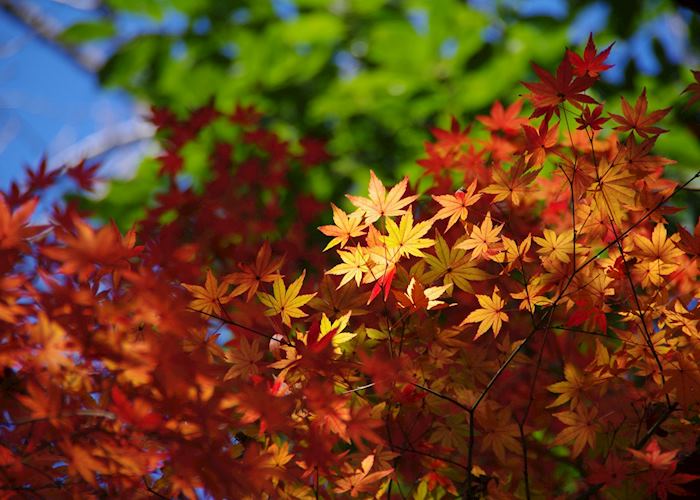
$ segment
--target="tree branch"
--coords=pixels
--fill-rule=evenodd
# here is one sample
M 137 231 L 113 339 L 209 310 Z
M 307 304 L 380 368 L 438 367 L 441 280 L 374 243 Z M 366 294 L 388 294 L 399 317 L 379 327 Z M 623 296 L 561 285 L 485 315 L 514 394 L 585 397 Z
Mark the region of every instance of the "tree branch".
M 67 56 L 71 62 L 83 70 L 94 75 L 103 65 L 102 59 L 76 46 L 63 43 L 59 38 L 62 28 L 56 21 L 42 13 L 40 9 L 24 1 L 0 0 L 0 9 L 25 27 L 35 36 L 50 46 L 58 49 Z

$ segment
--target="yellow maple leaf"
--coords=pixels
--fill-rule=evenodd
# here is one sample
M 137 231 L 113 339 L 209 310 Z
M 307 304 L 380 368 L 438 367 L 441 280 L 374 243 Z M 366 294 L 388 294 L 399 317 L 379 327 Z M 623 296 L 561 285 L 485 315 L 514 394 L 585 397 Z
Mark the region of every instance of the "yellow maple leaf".
M 456 287 L 467 292 L 474 293 L 470 281 L 482 281 L 491 277 L 488 273 L 479 268 L 476 262 L 468 258 L 465 250 L 461 250 L 454 247 L 450 248 L 442 237 L 436 233 L 435 255 L 426 254 L 424 257 L 425 262 L 430 266 L 430 270 L 424 275 L 425 282 L 431 282 L 442 277 L 444 285 L 452 284 Z M 448 289 L 448 294 L 452 291 Z
M 343 276 L 340 283 L 337 288 L 340 288 L 354 279 L 358 287 L 361 283 L 362 279 L 365 274 L 373 272 L 370 266 L 372 262 L 366 249 L 358 245 L 355 249 L 347 250 L 338 250 L 338 254 L 341 258 L 343 262 L 335 266 L 326 272 L 326 274 L 339 275 Z
M 538 237 L 533 238 L 536 243 L 541 247 L 537 252 L 547 258 L 557 260 L 564 263 L 570 263 L 570 254 L 574 252 L 573 235 L 573 230 L 568 230 L 558 234 L 554 231 L 549 229 L 544 229 L 543 234 L 544 238 Z
M 402 216 L 398 225 L 390 218 L 386 218 L 386 228 L 388 235 L 383 238 L 384 242 L 388 248 L 397 248 L 401 257 L 411 255 L 419 257 L 424 257 L 421 249 L 430 247 L 434 245 L 434 240 L 422 237 L 429 231 L 433 222 L 429 220 L 413 225 L 413 216 L 409 207 L 408 211 Z
M 473 311 L 463 320 L 460 326 L 469 323 L 480 323 L 476 334 L 474 338 L 478 338 L 491 328 L 495 336 L 499 334 L 503 322 L 508 322 L 508 316 L 503 310 L 505 302 L 499 295 L 498 287 L 495 287 L 491 297 L 487 295 L 476 295 L 481 308 Z
M 564 369 L 565 381 L 559 382 L 548 386 L 547 389 L 551 392 L 559 394 L 554 402 L 547 406 L 547 408 L 555 407 L 570 402 L 571 408 L 578 407 L 580 395 L 593 384 L 589 376 L 585 374 L 574 365 L 566 363 Z
M 270 309 L 265 310 L 265 315 L 271 316 L 279 314 L 284 324 L 291 327 L 291 318 L 299 318 L 307 316 L 300 308 L 308 302 L 316 295 L 316 293 L 299 295 L 305 276 L 305 270 L 297 280 L 296 280 L 287 288 L 281 278 L 277 278 L 273 284 L 273 295 L 261 291 L 257 294 L 260 301 Z
M 619 227 L 622 220 L 626 215 L 625 206 L 633 205 L 635 199 L 636 193 L 634 184 L 636 180 L 635 176 L 627 169 L 622 166 L 624 165 L 613 163 L 610 166 L 604 156 L 596 169 L 596 173 L 597 181 L 588 189 L 591 191 L 595 207 L 609 219 L 611 218 Z

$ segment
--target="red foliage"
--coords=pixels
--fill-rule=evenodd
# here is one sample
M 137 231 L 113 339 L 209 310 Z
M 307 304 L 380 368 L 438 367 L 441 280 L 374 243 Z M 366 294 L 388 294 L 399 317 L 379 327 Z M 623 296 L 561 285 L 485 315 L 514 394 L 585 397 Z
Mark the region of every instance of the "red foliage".
M 663 217 L 673 196 L 686 186 L 659 178 L 671 160 L 650 155 L 666 110 L 648 112 L 644 93 L 611 131 L 587 91 L 598 80 L 610 47 L 598 54 L 591 39 L 582 57 L 569 52 L 553 76 L 535 65 L 540 81 L 529 85 L 532 118 L 519 117 L 522 104 L 494 105 L 490 116 L 478 117 L 489 137 L 453 121 L 449 130 L 435 129 L 420 164 L 435 183 L 416 193 L 405 179 L 389 189 L 372 171 L 367 197 L 349 196 L 352 213 L 333 205 L 333 224 L 320 227 L 340 259 L 332 266 L 306 229 L 320 209 L 315 199 L 290 195 L 295 176 L 327 159 L 322 143 L 309 139 L 290 145 L 261 125 L 259 113 L 247 107 L 226 114 L 208 106 L 181 120 L 167 110 L 153 111 L 166 150 L 160 158 L 165 187 L 134 229 L 122 234 L 113 223 L 95 228 L 71 206 L 55 209 L 47 227 L 30 223 L 40 193 L 64 174 L 40 167 L 24 189 L 15 184 L 0 202 L 0 401 L 0 497 L 195 497 L 199 488 L 215 498 L 461 497 L 602 496 L 613 498 L 679 494 L 698 477 L 677 471 L 684 455 L 693 450 L 698 433 L 700 391 L 697 275 L 698 231 L 674 230 Z M 235 140 L 209 143 L 210 177 L 188 186 L 184 148 L 223 124 L 234 129 Z M 64 172 L 82 187 L 91 186 L 96 170 L 81 164 Z M 301 271 L 302 262 L 327 273 L 322 277 Z M 575 118 L 580 129 L 569 131 L 566 119 Z

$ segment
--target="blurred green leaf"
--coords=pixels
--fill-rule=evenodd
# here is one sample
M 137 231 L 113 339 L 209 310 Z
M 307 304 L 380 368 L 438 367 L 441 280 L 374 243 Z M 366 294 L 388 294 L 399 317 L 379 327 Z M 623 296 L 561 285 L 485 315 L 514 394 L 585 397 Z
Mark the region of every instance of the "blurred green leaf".
M 62 32 L 59 38 L 62 42 L 73 44 L 78 44 L 111 37 L 116 34 L 116 28 L 112 22 L 105 20 L 81 22 L 74 24 Z

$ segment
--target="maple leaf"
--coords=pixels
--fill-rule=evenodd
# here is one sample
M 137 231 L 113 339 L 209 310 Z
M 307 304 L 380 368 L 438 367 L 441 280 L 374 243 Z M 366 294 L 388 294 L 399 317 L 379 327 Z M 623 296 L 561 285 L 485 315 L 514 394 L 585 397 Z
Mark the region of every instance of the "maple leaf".
M 343 277 L 337 288 L 340 288 L 354 279 L 358 287 L 362 280 L 364 275 L 374 272 L 371 265 L 372 261 L 366 249 L 358 245 L 356 248 L 348 250 L 339 250 L 338 253 L 344 263 L 338 264 L 326 272 L 327 274 L 338 275 L 342 275 Z
M 66 274 L 72 274 L 77 272 L 78 278 L 82 281 L 86 280 L 99 266 L 112 270 L 123 270 L 129 267 L 128 259 L 137 255 L 142 251 L 143 247 L 135 245 L 136 236 L 134 231 L 130 230 L 123 237 L 115 224 L 105 225 L 96 231 L 85 221 L 76 218 L 72 221 L 78 234 L 60 233 L 60 239 L 65 246 L 61 247 L 55 246 L 41 248 L 42 253 L 52 259 L 63 262 L 59 272 Z
M 484 430 L 481 448 L 483 450 L 491 449 L 501 463 L 507 463 L 506 450 L 511 454 L 518 454 L 522 451 L 520 443 L 520 434 L 517 422 L 512 418 L 512 410 L 506 407 L 489 412 L 489 417 L 478 421 Z
M 565 324 L 569 327 L 579 326 L 591 321 L 601 332 L 605 333 L 607 330 L 607 320 L 605 314 L 601 309 L 601 307 L 596 305 L 588 299 L 584 298 L 575 301 L 576 306 L 572 312 L 569 315 Z
M 394 291 L 396 297 L 399 303 L 399 307 L 415 310 L 430 310 L 448 306 L 444 301 L 438 300 L 452 285 L 446 285 L 424 288 L 422 284 L 415 279 L 415 277 L 412 277 L 407 288 L 406 292 L 398 291 Z
M 541 247 L 537 252 L 547 258 L 557 260 L 564 263 L 569 263 L 571 260 L 570 255 L 573 254 L 574 247 L 573 240 L 573 230 L 568 230 L 558 234 L 554 230 L 544 229 L 543 234 L 544 238 L 538 237 L 533 238 L 536 243 Z
M 591 484 L 604 484 L 609 487 L 616 487 L 621 485 L 626 478 L 630 471 L 630 467 L 627 461 L 623 461 L 615 455 L 610 454 L 604 465 L 595 462 L 590 465 L 591 471 L 586 480 Z
M 670 111 L 672 107 L 665 108 L 646 114 L 648 104 L 646 94 L 646 88 L 644 88 L 633 109 L 622 95 L 621 97 L 623 116 L 610 113 L 610 117 L 620 125 L 614 129 L 622 132 L 629 131 L 633 131 L 642 137 L 646 138 L 650 135 L 659 135 L 668 131 L 652 125 L 665 117 Z
M 486 126 L 489 131 L 494 132 L 501 131 L 507 135 L 513 136 L 519 133 L 521 126 L 528 123 L 527 118 L 517 118 L 520 112 L 523 104 L 522 100 L 518 99 L 505 110 L 500 101 L 495 101 L 490 110 L 490 115 L 477 115 L 476 119 Z
M 0 193 L 0 249 L 6 250 L 15 249 L 27 251 L 28 247 L 25 240 L 33 236 L 42 231 L 45 227 L 33 226 L 29 226 L 28 222 L 30 218 L 35 210 L 39 200 L 36 198 L 26 202 L 13 212 L 11 212 L 4 196 Z
M 504 270 L 504 272 L 509 272 L 518 264 L 520 264 L 521 268 L 524 263 L 533 261 L 533 258 L 526 256 L 531 247 L 532 237 L 530 233 L 528 236 L 520 242 L 519 246 L 516 241 L 511 239 L 506 236 L 501 236 L 501 241 L 503 245 L 503 250 L 492 257 L 493 260 L 500 263 L 506 263 L 507 265 Z
M 117 416 L 121 420 L 129 424 L 146 431 L 152 431 L 158 428 L 163 420 L 161 416 L 153 411 L 152 406 L 145 400 L 140 398 L 130 401 L 124 393 L 115 385 L 111 391 L 112 404 L 110 408 Z
M 50 385 L 46 388 L 31 380 L 27 385 L 26 394 L 20 394 L 16 396 L 20 403 L 31 411 L 31 418 L 40 419 L 48 418 L 53 425 L 58 425 L 58 417 L 62 403 L 62 394 L 58 387 L 54 385 Z
M 76 348 L 72 345 L 66 332 L 58 323 L 51 321 L 42 310 L 38 315 L 38 319 L 36 324 L 29 327 L 29 335 L 31 340 L 41 346 L 35 356 L 37 361 L 46 366 L 50 373 L 58 373 L 63 368 L 70 367 L 73 363 L 71 356 L 75 354 Z
M 362 451 L 366 448 L 364 442 L 365 441 L 376 444 L 380 444 L 384 443 L 384 439 L 373 430 L 377 428 L 381 428 L 385 423 L 377 417 L 385 405 L 382 403 L 373 408 L 366 406 L 357 408 L 353 411 L 350 419 L 347 423 L 347 427 L 346 432 L 349 439 Z
M 206 315 L 222 315 L 221 305 L 226 303 L 231 299 L 227 295 L 229 285 L 224 282 L 220 284 L 209 268 L 208 270 L 204 287 L 198 285 L 182 284 L 195 298 L 189 303 L 191 308 Z
M 330 276 L 326 274 L 321 281 L 319 287 L 318 295 L 309 302 L 309 305 L 318 311 L 331 316 L 341 315 L 350 312 L 354 316 L 367 314 L 368 311 L 364 309 L 369 293 L 361 292 L 356 285 L 346 286 L 338 289 L 336 284 Z
M 679 260 L 683 255 L 683 251 L 676 247 L 676 243 L 680 240 L 680 235 L 676 234 L 669 238 L 666 228 L 663 224 L 656 224 L 653 231 L 650 239 L 638 234 L 634 233 L 634 241 L 636 248 L 635 254 L 643 258 L 651 260 L 659 260 L 670 264 L 679 262 Z
M 677 462 L 678 450 L 673 450 L 666 452 L 662 452 L 660 447 L 656 438 L 652 438 L 643 451 L 628 448 L 628 450 L 632 455 L 634 457 L 648 465 L 651 469 L 663 470 L 673 468 Z
M 74 180 L 75 180 L 80 188 L 87 190 L 91 190 L 96 180 L 95 175 L 100 166 L 99 164 L 95 164 L 89 167 L 86 166 L 86 160 L 82 159 L 77 165 L 66 169 L 66 174 Z
M 634 187 L 635 177 L 620 164 L 608 164 L 604 157 L 597 168 L 598 176 L 597 181 L 589 188 L 588 192 L 592 194 L 592 198 L 596 209 L 606 216 L 611 218 L 619 226 L 625 215 L 623 208 L 626 205 L 633 205 L 636 194 Z
M 685 106 L 686 109 L 690 107 L 695 103 L 700 100 L 700 70 L 691 70 L 692 75 L 695 79 L 695 82 L 691 83 L 684 89 L 682 93 L 690 92 L 691 97 L 688 101 Z
M 483 281 L 491 277 L 488 273 L 479 268 L 477 263 L 473 260 L 468 258 L 465 250 L 461 250 L 456 248 L 450 248 L 440 234 L 436 232 L 435 256 L 428 254 L 424 255 L 424 259 L 431 269 L 424 276 L 425 282 L 431 282 L 442 277 L 444 285 L 453 285 L 462 290 L 472 293 L 474 293 L 470 281 Z
M 277 278 L 273 284 L 273 295 L 259 291 L 257 295 L 262 303 L 270 308 L 265 311 L 265 315 L 280 315 L 284 324 L 291 327 L 291 318 L 299 318 L 307 316 L 300 308 L 308 302 L 316 295 L 316 293 L 299 295 L 305 276 L 305 270 L 297 280 L 295 280 L 287 289 L 281 277 Z
M 700 402 L 700 369 L 694 356 L 682 352 L 677 354 L 677 359 L 667 366 L 666 375 L 666 383 L 663 388 L 664 393 L 673 394 L 683 410 L 687 412 Z
M 239 263 L 238 266 L 242 271 L 231 273 L 223 278 L 223 283 L 232 283 L 236 286 L 229 296 L 232 298 L 247 292 L 247 296 L 246 300 L 249 301 L 257 291 L 261 283 L 266 282 L 273 282 L 277 279 L 283 276 L 278 272 L 282 264 L 282 259 L 271 260 L 271 249 L 268 241 L 265 241 L 258 251 L 256 257 L 255 263 L 251 265 Z
M 531 92 L 529 96 L 535 108 L 532 117 L 540 116 L 544 114 L 548 117 L 554 112 L 558 113 L 558 106 L 566 101 L 578 106 L 582 103 L 596 104 L 593 98 L 583 93 L 587 89 L 595 83 L 595 79 L 589 76 L 574 77 L 573 69 L 569 59 L 565 57 L 559 65 L 555 77 L 536 64 L 532 63 L 533 69 L 541 81 L 532 83 L 522 82 Z
M 696 256 L 700 255 L 700 218 L 699 218 L 692 235 L 682 226 L 678 225 L 678 232 L 680 236 L 680 239 L 677 243 L 678 247 L 687 254 L 691 256 Z
M 274 443 L 267 448 L 269 464 L 277 468 L 284 469 L 286 465 L 291 461 L 295 454 L 289 453 L 289 442 L 285 440 L 282 444 Z
M 525 137 L 526 145 L 526 151 L 532 153 L 527 162 L 528 167 L 537 166 L 541 166 L 549 152 L 554 151 L 558 141 L 558 123 L 550 129 L 549 127 L 548 120 L 543 120 L 538 129 L 536 129 L 528 125 L 522 126 Z
M 25 171 L 28 185 L 27 191 L 32 192 L 47 188 L 55 184 L 56 180 L 60 174 L 62 170 L 54 168 L 49 173 L 48 168 L 47 156 L 43 155 L 38 166 L 35 170 L 28 166 L 25 167 Z
M 320 329 L 319 338 L 322 338 L 327 335 L 332 335 L 332 343 L 336 347 L 347 342 L 356 337 L 357 333 L 346 332 L 345 329 L 348 325 L 352 311 L 349 311 L 332 322 L 324 313 L 322 316 L 319 327 Z
M 409 178 L 405 177 L 387 193 L 386 189 L 382 183 L 376 176 L 372 170 L 370 170 L 369 192 L 369 198 L 350 195 L 346 195 L 349 200 L 364 213 L 366 222 L 370 224 L 382 217 L 390 217 L 402 215 L 406 212 L 405 207 L 417 199 L 417 195 L 413 195 L 402 198 L 407 188 Z
M 224 381 L 236 378 L 246 378 L 258 374 L 258 368 L 257 363 L 262 360 L 264 354 L 260 346 L 260 342 L 256 339 L 250 342 L 244 336 L 240 336 L 240 341 L 236 343 L 235 348 L 228 349 L 225 354 L 225 361 L 232 365 L 224 376 Z
M 597 105 L 592 112 L 589 106 L 585 106 L 582 111 L 580 116 L 576 117 L 576 122 L 579 123 L 578 130 L 590 129 L 592 131 L 601 130 L 604 123 L 610 119 L 602 117 L 603 107 L 602 105 Z
M 497 254 L 501 250 L 497 246 L 500 240 L 499 235 L 503 227 L 503 223 L 494 227 L 489 211 L 479 227 L 474 226 L 468 238 L 454 245 L 454 249 L 459 249 L 472 250 L 471 260 L 480 257 L 487 260 Z
M 383 239 L 388 249 L 398 249 L 399 256 L 407 256 L 412 255 L 418 257 L 424 257 L 421 249 L 430 247 L 434 245 L 434 240 L 422 237 L 430 230 L 432 224 L 432 220 L 423 221 L 413 226 L 413 216 L 409 207 L 408 211 L 402 216 L 398 225 L 390 218 L 386 218 L 386 229 L 388 233 Z
M 468 188 L 456 191 L 454 195 L 433 195 L 432 198 L 439 203 L 442 207 L 433 218 L 439 220 L 449 217 L 446 232 L 458 220 L 465 221 L 468 215 L 468 211 L 467 207 L 473 205 L 481 198 L 482 194 L 474 194 L 478 182 L 475 179 Z
M 370 472 L 374 464 L 374 455 L 369 455 L 362 460 L 360 468 L 353 470 L 351 466 L 347 465 L 346 468 L 351 475 L 346 478 L 341 478 L 336 482 L 335 493 L 344 493 L 349 491 L 352 498 L 356 497 L 361 493 L 372 491 L 373 487 L 371 485 L 387 476 L 393 472 L 393 468 L 388 469 L 371 473 Z
M 634 265 L 634 275 L 641 276 L 643 287 L 650 283 L 659 287 L 664 281 L 665 277 L 677 270 L 679 265 L 679 260 L 684 254 L 675 244 L 681 237 L 678 233 L 668 238 L 666 229 L 663 224 L 657 224 L 652 233 L 651 239 L 645 237 L 638 234 L 634 235 L 635 250 L 633 254 L 643 259 Z
M 547 389 L 551 392 L 559 394 L 554 402 L 547 406 L 547 408 L 556 407 L 569 402 L 572 409 L 578 406 L 580 401 L 580 397 L 592 384 L 589 376 L 585 374 L 574 365 L 570 363 L 566 363 L 564 367 L 564 375 L 566 380 L 548 386 Z
M 469 323 L 480 323 L 474 339 L 478 338 L 491 328 L 495 337 L 498 335 L 503 323 L 508 321 L 508 316 L 503 310 L 505 306 L 505 301 L 500 297 L 498 287 L 495 287 L 491 297 L 484 295 L 477 294 L 476 296 L 481 308 L 474 310 L 461 322 L 460 326 Z
M 97 459 L 87 448 L 79 445 L 74 445 L 66 441 L 62 446 L 66 454 L 70 459 L 69 466 L 70 470 L 81 477 L 87 482 L 93 486 L 97 487 L 97 483 L 95 473 L 107 473 L 109 470 L 102 461 Z
M 607 59 L 614 44 L 614 42 L 598 54 L 593 39 L 592 33 L 590 33 L 588 41 L 582 57 L 572 51 L 567 49 L 566 54 L 572 66 L 575 74 L 580 77 L 584 76 L 597 77 L 603 72 L 614 66 L 603 63 Z
M 553 446 L 567 444 L 573 441 L 572 452 L 572 459 L 578 457 L 586 446 L 594 447 L 597 433 L 599 430 L 599 424 L 596 419 L 598 411 L 596 407 L 592 407 L 588 409 L 584 405 L 579 404 L 574 411 L 565 411 L 552 414 L 567 426 L 555 437 L 551 444 Z
M 509 199 L 514 206 L 520 206 L 521 199 L 527 192 L 527 187 L 537 176 L 541 169 L 539 168 L 530 169 L 523 157 L 519 157 L 515 164 L 510 167 L 507 171 L 501 166 L 493 170 L 493 183 L 480 191 L 481 193 L 492 194 L 496 195 L 493 201 L 497 202 Z
M 339 243 L 342 249 L 347 243 L 350 238 L 361 236 L 365 234 L 363 220 L 363 213 L 360 209 L 349 215 L 332 203 L 331 203 L 333 214 L 334 225 L 325 225 L 318 228 L 321 232 L 327 236 L 332 236 L 333 238 L 326 246 L 323 251 L 326 251 Z
M 371 292 L 367 302 L 368 306 L 383 290 L 384 296 L 384 301 L 388 300 L 391 288 L 391 284 L 396 273 L 396 267 L 392 266 L 384 271 L 376 282 Z

